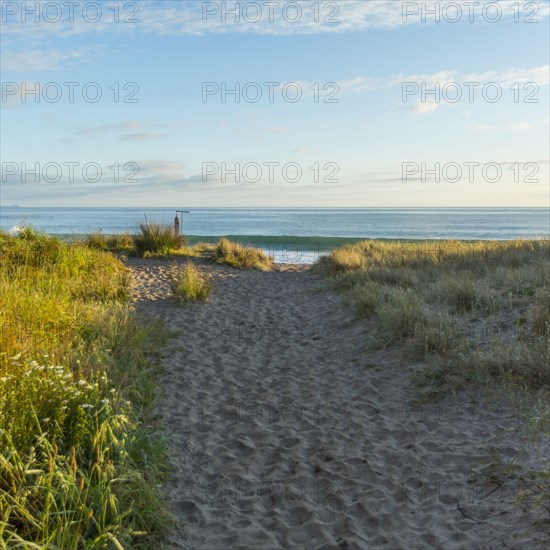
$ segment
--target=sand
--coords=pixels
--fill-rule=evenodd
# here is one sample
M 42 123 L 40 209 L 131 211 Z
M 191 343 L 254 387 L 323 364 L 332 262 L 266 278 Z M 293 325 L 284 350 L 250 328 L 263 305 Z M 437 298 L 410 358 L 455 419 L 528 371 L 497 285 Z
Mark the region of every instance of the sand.
M 548 455 L 548 442 L 531 441 L 513 404 L 486 403 L 487 411 L 471 405 L 467 393 L 438 404 L 411 404 L 418 393 L 409 378 L 414 365 L 403 364 L 393 350 L 366 352 L 365 341 L 371 325 L 355 321 L 339 296 L 326 289 L 324 281 L 303 266 L 288 266 L 277 272 L 263 273 L 210 265 L 214 288 L 207 302 L 181 307 L 171 299 L 167 282 L 169 262 L 158 260 L 128 260 L 134 277 L 138 311 L 162 320 L 177 333 L 165 358 L 160 411 L 173 447 L 173 475 L 166 489 L 176 525 L 168 547 L 180 549 L 378 549 L 419 548 L 444 549 L 543 548 L 548 529 L 540 506 L 516 501 L 518 493 L 529 488 L 524 482 L 509 480 L 499 487 L 488 476 L 495 471 L 494 461 L 516 461 L 539 470 Z

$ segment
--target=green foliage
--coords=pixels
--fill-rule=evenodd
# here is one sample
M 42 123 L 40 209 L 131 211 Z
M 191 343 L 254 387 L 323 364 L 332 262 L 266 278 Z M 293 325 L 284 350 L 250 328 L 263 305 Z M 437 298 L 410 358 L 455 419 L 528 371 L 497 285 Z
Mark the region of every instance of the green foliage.
M 123 265 L 110 254 L 93 249 L 84 244 L 67 244 L 28 229 L 15 238 L 0 234 L 0 429 L 0 540 L 10 548 L 61 548 L 65 549 L 126 547 L 131 548 L 150 548 L 161 540 L 169 518 L 155 488 L 166 472 L 165 444 L 159 430 L 151 428 L 155 390 L 151 354 L 155 348 L 152 329 L 138 324 L 128 299 L 128 275 Z M 143 456 L 144 449 L 149 453 L 146 461 Z

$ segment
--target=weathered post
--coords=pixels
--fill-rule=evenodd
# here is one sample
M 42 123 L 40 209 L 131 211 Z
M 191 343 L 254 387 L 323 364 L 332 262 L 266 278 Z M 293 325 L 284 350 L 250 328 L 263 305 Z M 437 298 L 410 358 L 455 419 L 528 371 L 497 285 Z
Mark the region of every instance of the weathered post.
M 174 232 L 176 237 L 179 237 L 180 235 L 180 221 L 178 215 L 176 214 L 174 221 Z

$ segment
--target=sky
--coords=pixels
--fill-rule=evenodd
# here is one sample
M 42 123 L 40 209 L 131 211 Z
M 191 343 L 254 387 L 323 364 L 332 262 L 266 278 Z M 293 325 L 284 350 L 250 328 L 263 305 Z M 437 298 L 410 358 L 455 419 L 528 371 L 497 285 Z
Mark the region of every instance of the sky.
M 33 206 L 350 207 L 549 206 L 550 2 L 505 0 L 414 2 L 388 0 L 199 2 L 195 1 L 15 2 L 2 0 L 1 57 L 1 205 Z

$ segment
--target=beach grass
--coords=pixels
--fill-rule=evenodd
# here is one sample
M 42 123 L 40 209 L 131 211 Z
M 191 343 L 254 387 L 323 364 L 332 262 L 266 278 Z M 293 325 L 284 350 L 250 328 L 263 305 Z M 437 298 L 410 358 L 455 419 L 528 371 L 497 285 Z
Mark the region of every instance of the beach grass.
M 158 351 L 168 335 L 161 327 L 142 325 L 135 317 L 129 294 L 129 278 L 125 267 L 113 255 L 82 244 L 65 243 L 27 228 L 14 238 L 0 233 L 0 492 L 0 540 L 9 548 L 55 548 L 73 550 L 84 548 L 151 548 L 161 543 L 170 520 L 158 488 L 167 473 L 166 440 L 154 421 Z
M 164 255 L 174 251 L 180 250 L 183 246 L 185 241 L 183 236 L 174 234 L 174 229 L 172 225 L 167 223 L 149 222 L 139 223 L 137 232 L 132 235 L 133 243 L 138 256 L 143 257 L 147 255 L 156 254 Z
M 333 286 L 345 292 L 346 299 L 358 317 L 372 320 L 374 328 L 368 343 L 371 348 L 397 346 L 403 358 L 414 365 L 415 378 L 430 392 L 456 391 L 472 383 L 487 385 L 497 383 L 511 391 L 550 392 L 550 240 L 519 240 L 502 242 L 466 242 L 462 241 L 402 242 L 365 241 L 342 247 L 319 260 L 314 269 L 329 277 Z
M 232 241 L 224 237 L 220 238 L 217 243 L 207 242 L 199 242 L 191 246 L 187 245 L 185 236 L 176 236 L 172 226 L 166 223 L 146 222 L 139 225 L 137 230 L 133 234 L 127 233 L 111 235 L 104 235 L 100 230 L 90 234 L 82 241 L 92 249 L 112 252 L 118 255 L 138 257 L 146 259 L 175 259 L 184 257 L 191 258 L 199 258 L 219 264 L 223 264 L 240 269 L 250 269 L 264 271 L 270 271 L 273 267 L 272 258 L 259 247 Z
M 272 259 L 262 250 L 256 247 L 244 246 L 242 244 L 233 242 L 226 238 L 221 238 L 215 246 L 211 247 L 211 257 L 217 264 L 223 264 L 242 269 L 252 269 L 264 271 L 268 271 L 272 269 Z
M 105 235 L 100 230 L 88 235 L 86 242 L 90 247 L 101 250 L 118 251 L 127 251 L 132 249 L 134 245 L 133 236 L 128 232 L 119 234 Z
M 211 284 L 209 275 L 202 270 L 197 266 L 189 262 L 182 266 L 172 266 L 170 273 L 170 286 L 172 293 L 181 303 L 185 303 L 197 301 L 205 301 L 209 295 L 211 290 Z

